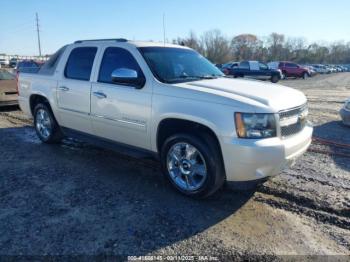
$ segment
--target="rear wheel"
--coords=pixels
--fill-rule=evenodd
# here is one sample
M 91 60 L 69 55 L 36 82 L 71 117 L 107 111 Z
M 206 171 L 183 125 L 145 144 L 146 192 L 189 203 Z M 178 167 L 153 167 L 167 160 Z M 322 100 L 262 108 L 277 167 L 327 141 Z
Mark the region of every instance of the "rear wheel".
M 273 75 L 271 78 L 271 82 L 273 83 L 277 83 L 280 79 L 281 78 L 277 75 Z
M 35 106 L 34 113 L 34 126 L 37 134 L 41 141 L 45 143 L 57 143 L 61 141 L 62 137 L 63 137 L 58 124 L 51 110 L 47 105 L 43 103 L 40 103 Z
M 189 134 L 177 134 L 169 138 L 163 143 L 161 154 L 161 160 L 163 172 L 172 185 L 179 191 L 185 195 L 197 198 L 205 198 L 215 193 L 223 184 L 225 180 L 225 174 L 219 149 L 215 141 L 212 137 L 199 138 Z

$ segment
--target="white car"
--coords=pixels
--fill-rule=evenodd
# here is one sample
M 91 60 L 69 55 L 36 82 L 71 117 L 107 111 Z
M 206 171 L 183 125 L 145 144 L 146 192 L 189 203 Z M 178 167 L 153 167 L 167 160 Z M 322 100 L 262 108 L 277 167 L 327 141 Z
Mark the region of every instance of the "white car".
M 287 87 L 254 81 L 238 80 L 225 77 L 222 72 L 194 50 L 181 46 L 160 43 L 134 42 L 122 39 L 78 41 L 62 48 L 43 66 L 37 74 L 19 73 L 19 103 L 22 110 L 34 119 L 34 126 L 38 136 L 45 143 L 59 142 L 63 135 L 80 137 L 110 147 L 120 143 L 127 146 L 143 150 L 159 157 L 164 173 L 174 187 L 181 192 L 189 196 L 202 198 L 211 195 L 221 187 L 225 181 L 244 181 L 257 180 L 278 174 L 306 151 L 310 144 L 313 130 L 307 121 L 307 99 L 302 92 Z
M 4 58 L 0 58 L 0 65 L 3 66 L 9 66 L 9 60 Z
M 323 65 L 315 64 L 316 65 L 312 65 L 315 71 L 320 74 L 326 74 L 330 73 L 330 71 L 327 67 Z

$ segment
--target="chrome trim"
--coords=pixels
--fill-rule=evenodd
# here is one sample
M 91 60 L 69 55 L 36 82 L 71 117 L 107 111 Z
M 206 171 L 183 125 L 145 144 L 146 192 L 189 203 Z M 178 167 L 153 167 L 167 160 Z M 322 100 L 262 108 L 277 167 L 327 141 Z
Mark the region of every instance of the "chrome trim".
M 64 86 L 61 86 L 57 88 L 61 91 L 62 91 L 66 92 L 70 90 L 69 88 Z
M 306 102 L 305 104 L 295 107 L 279 111 L 278 114 L 287 112 L 296 110 L 301 109 L 305 107 L 307 107 L 307 103 Z
M 100 115 L 92 114 L 91 115 L 91 116 L 96 117 L 102 119 L 104 119 L 112 121 L 121 123 L 130 124 L 142 127 L 146 127 L 146 124 L 142 124 L 137 122 L 135 122 L 124 120 L 108 117 Z
M 308 113 L 308 106 L 306 102 L 305 104 L 304 104 L 300 106 L 279 111 L 278 115 L 279 117 L 278 126 L 279 124 L 280 135 L 282 139 L 285 139 L 297 134 L 303 130 L 306 125 Z
M 107 98 L 107 95 L 104 93 L 100 91 L 96 92 L 93 92 L 93 95 L 98 98 L 100 99 Z
M 90 116 L 90 113 L 85 112 L 77 110 L 65 108 L 66 107 L 59 107 L 60 110 L 71 111 L 69 112 L 77 113 L 85 115 Z

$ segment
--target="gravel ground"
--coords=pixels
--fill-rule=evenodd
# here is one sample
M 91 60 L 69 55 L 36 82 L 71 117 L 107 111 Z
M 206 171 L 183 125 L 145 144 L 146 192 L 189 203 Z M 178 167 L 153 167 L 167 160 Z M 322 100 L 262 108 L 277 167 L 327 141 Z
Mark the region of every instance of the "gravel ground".
M 294 167 L 271 179 L 254 190 L 239 191 L 227 188 L 209 200 L 200 201 L 187 198 L 173 191 L 161 174 L 159 164 L 149 159 L 109 151 L 78 141 L 67 139 L 60 145 L 43 145 L 37 138 L 29 120 L 18 110 L 8 107 L 0 112 L 0 255 L 195 255 L 209 255 L 224 258 L 239 258 L 258 255 L 277 256 L 288 255 L 350 255 L 350 158 L 333 153 L 350 154 L 349 149 L 315 143 L 307 153 L 298 160 Z M 342 125 L 338 113 L 344 100 L 350 96 L 350 72 L 316 77 L 306 80 L 286 80 L 281 83 L 299 89 L 308 95 L 311 119 L 315 126 L 315 136 L 350 145 L 350 128 Z M 332 152 L 327 154 L 318 152 Z

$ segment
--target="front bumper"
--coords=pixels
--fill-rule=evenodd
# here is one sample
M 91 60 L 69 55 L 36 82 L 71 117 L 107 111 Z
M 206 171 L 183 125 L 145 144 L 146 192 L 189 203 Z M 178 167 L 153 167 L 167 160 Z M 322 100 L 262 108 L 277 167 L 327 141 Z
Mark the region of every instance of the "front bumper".
M 350 127 L 350 111 L 346 110 L 343 107 L 340 111 L 340 115 L 344 124 L 347 125 L 349 125 Z
M 294 163 L 295 159 L 304 153 L 311 143 L 312 139 L 313 128 L 307 125 L 301 132 L 286 139 L 282 139 L 278 137 L 260 140 L 240 139 L 225 139 L 221 145 L 222 149 L 227 181 L 248 181 L 261 179 L 267 177 L 276 175 Z

